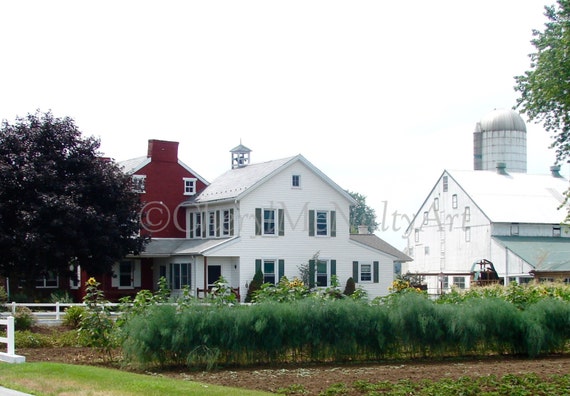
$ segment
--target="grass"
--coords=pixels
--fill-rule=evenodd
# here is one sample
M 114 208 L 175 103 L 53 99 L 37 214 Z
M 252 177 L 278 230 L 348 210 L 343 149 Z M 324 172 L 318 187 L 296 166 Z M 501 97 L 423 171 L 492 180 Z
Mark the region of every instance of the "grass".
M 100 396 L 131 395 L 145 396 L 150 395 L 172 395 L 179 394 L 206 395 L 210 396 L 234 394 L 247 395 L 269 395 L 270 393 L 218 386 L 174 379 L 125 372 L 117 370 L 97 367 L 42 362 L 38 363 L 12 364 L 0 363 L 0 385 L 5 387 L 40 396 L 57 395 L 75 395 L 79 396 L 94 395 Z

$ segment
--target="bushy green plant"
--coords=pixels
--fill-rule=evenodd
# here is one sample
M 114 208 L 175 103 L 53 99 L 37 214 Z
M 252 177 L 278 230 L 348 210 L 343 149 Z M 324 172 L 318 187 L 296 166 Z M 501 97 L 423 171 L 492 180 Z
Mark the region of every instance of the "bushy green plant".
M 85 317 L 86 311 L 85 307 L 76 305 L 66 308 L 65 313 L 63 320 L 63 324 L 74 329 L 79 329 L 81 326 L 83 318 Z
M 222 275 L 214 284 L 210 292 L 207 296 L 207 300 L 217 305 L 221 305 L 234 304 L 237 302 L 237 298 L 232 289 L 231 286 L 223 276 Z
M 28 330 L 21 331 L 15 331 L 15 345 L 19 348 L 39 348 L 52 347 L 53 345 L 52 339 L 49 335 L 43 334 L 34 333 Z
M 258 303 L 270 301 L 275 302 L 290 302 L 304 298 L 309 294 L 309 290 L 301 280 L 295 277 L 291 282 L 287 277 L 283 276 L 277 285 L 275 285 L 268 283 L 263 284 L 259 290 L 254 295 L 252 301 Z
M 50 298 L 50 302 L 55 303 L 59 302 L 60 303 L 74 303 L 73 299 L 67 290 L 58 290 L 51 293 Z
M 349 277 L 346 283 L 345 288 L 343 294 L 347 296 L 351 296 L 356 290 L 356 284 L 353 278 L 351 277 Z
M 14 326 L 16 330 L 27 330 L 31 328 L 35 323 L 35 319 L 33 313 L 29 307 L 23 306 L 17 306 L 14 316 Z
M 255 294 L 261 287 L 263 283 L 263 272 L 259 269 L 258 269 L 255 274 L 253 280 L 250 282 L 247 294 L 246 295 L 245 302 L 248 303 L 252 302 Z
M 6 291 L 4 287 L 2 286 L 0 286 L 0 304 L 5 304 L 8 300 L 8 296 Z

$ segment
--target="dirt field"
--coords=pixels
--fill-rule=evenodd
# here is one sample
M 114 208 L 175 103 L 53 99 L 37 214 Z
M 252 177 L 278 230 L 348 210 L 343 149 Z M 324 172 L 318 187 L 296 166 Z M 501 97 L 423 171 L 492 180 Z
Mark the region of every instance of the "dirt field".
M 513 358 L 509 357 L 442 361 L 420 361 L 384 362 L 379 364 L 353 365 L 315 365 L 280 367 L 261 367 L 245 369 L 231 369 L 206 372 L 189 371 L 182 368 L 153 374 L 188 380 L 274 392 L 282 388 L 293 389 L 290 385 L 302 385 L 306 395 L 317 395 L 322 391 L 337 383 L 352 384 L 358 380 L 378 381 L 408 379 L 414 381 L 425 379 L 457 378 L 463 376 L 483 376 L 493 374 L 499 377 L 508 374 L 516 374 L 535 373 L 542 377 L 557 374 L 570 374 L 570 356 L 551 356 L 538 359 Z M 17 353 L 25 356 L 27 362 L 45 361 L 95 365 L 112 365 L 104 362 L 101 356 L 94 350 L 87 348 L 28 349 L 20 348 Z

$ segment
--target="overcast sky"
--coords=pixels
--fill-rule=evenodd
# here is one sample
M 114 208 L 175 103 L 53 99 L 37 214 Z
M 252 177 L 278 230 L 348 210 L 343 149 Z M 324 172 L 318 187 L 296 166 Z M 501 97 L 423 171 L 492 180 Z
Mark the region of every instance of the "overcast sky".
M 528 69 L 533 29 L 544 29 L 544 5 L 554 4 L 554 0 L 344 1 L 238 1 L 0 1 L 0 119 L 12 121 L 37 109 L 72 118 L 84 134 L 100 138 L 102 153 L 119 161 L 145 155 L 148 138 L 180 141 L 179 158 L 210 182 L 230 167 L 230 150 L 241 142 L 252 150 L 252 163 L 301 154 L 343 188 L 363 194 L 383 224 L 377 234 L 401 250 L 406 244 L 400 236 L 444 169 L 473 169 L 472 135 L 477 121 L 494 108 L 510 108 L 516 104 L 515 77 Z M 554 160 L 554 151 L 548 148 L 551 138 L 540 125 L 528 124 L 528 173 L 547 173 Z

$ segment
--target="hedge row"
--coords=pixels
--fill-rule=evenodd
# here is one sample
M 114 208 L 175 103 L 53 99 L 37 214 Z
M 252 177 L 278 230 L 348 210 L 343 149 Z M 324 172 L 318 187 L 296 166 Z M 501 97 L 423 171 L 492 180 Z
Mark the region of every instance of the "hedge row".
M 498 298 L 474 299 L 455 304 L 438 304 L 418 293 L 405 293 L 387 304 L 376 305 L 350 300 L 327 301 L 303 300 L 291 303 L 270 303 L 247 306 L 193 306 L 180 310 L 175 306 L 150 306 L 142 312 L 131 317 L 123 326 L 123 350 L 127 360 L 143 365 L 212 365 L 219 364 L 240 365 L 261 364 L 274 362 L 361 361 L 387 358 L 432 357 L 506 353 L 527 355 L 531 357 L 546 353 L 564 351 L 570 336 L 570 303 L 554 299 L 544 299 L 522 310 L 517 309 L 513 304 Z

